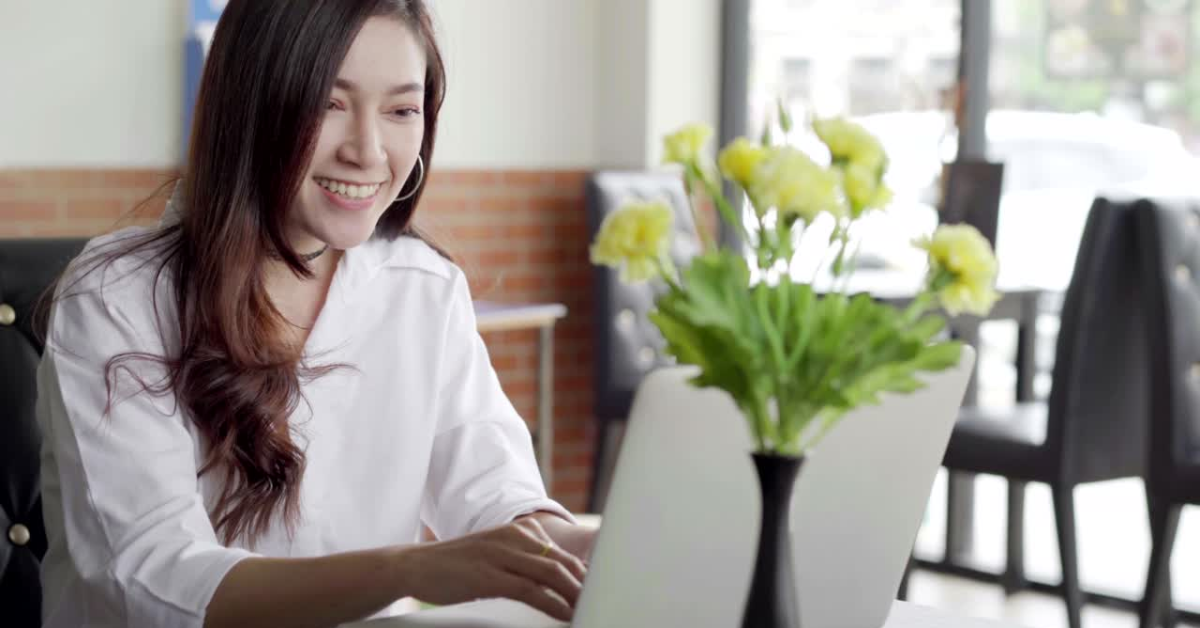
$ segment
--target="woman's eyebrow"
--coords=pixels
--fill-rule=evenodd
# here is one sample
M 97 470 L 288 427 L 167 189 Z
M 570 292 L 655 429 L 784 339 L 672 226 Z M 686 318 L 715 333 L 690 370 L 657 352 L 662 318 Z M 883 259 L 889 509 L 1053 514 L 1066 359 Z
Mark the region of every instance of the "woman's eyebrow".
M 386 91 L 386 95 L 395 95 L 418 92 L 423 92 L 424 88 L 423 84 L 416 82 L 411 82 L 407 83 L 394 85 Z M 348 79 L 340 78 L 336 78 L 334 87 L 353 92 L 359 91 L 359 86 L 354 82 Z

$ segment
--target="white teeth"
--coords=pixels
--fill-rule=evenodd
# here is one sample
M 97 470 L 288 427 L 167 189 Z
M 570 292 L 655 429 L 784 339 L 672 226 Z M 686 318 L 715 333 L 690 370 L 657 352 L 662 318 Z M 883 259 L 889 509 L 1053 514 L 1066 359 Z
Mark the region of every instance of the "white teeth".
M 348 184 L 325 179 L 316 179 L 318 185 L 336 194 L 353 199 L 365 199 L 373 197 L 379 191 L 380 185 L 360 185 Z

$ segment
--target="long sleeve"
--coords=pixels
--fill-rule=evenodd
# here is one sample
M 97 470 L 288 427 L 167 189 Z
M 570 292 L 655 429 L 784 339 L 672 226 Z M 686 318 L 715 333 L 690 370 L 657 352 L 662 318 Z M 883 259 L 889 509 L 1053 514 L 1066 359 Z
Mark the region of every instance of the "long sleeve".
M 88 625 L 114 626 L 201 627 L 208 603 L 227 571 L 252 553 L 220 545 L 203 503 L 197 478 L 199 449 L 172 395 L 157 398 L 143 391 L 130 372 L 151 384 L 161 383 L 164 368 L 145 361 L 128 362 L 128 368 L 116 369 L 110 414 L 103 415 L 109 399 L 105 375 L 109 358 L 131 351 L 162 355 L 162 344 L 157 337 L 148 293 L 120 288 L 108 292 L 88 291 L 61 299 L 56 305 L 39 374 L 39 415 L 44 433 L 43 456 L 45 511 L 52 542 L 45 564 L 47 628 L 83 624 L 77 614 L 84 611 Z
M 451 538 L 504 524 L 521 515 L 540 510 L 553 512 L 573 521 L 570 513 L 548 497 L 536 463 L 529 430 L 501 388 L 482 339 L 477 330 L 473 306 L 465 278 L 458 272 L 454 278 L 438 379 L 437 403 L 438 425 L 432 451 L 422 517 L 439 538 Z

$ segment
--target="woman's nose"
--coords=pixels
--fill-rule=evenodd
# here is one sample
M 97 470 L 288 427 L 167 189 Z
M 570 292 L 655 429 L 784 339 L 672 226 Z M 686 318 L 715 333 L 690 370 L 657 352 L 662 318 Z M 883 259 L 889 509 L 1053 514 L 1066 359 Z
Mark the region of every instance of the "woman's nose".
M 354 164 L 364 169 L 373 167 L 385 162 L 386 156 L 378 124 L 369 116 L 358 119 L 350 128 L 339 149 L 339 158 L 346 162 Z

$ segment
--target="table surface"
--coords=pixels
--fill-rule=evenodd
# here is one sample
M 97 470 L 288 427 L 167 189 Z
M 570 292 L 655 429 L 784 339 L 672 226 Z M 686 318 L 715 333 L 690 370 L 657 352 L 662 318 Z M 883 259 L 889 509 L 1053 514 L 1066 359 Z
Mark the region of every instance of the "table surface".
M 554 620 L 520 603 L 496 599 L 446 607 L 389 618 L 346 624 L 341 628 L 566 628 L 566 624 Z M 955 615 L 929 608 L 896 601 L 883 628 L 1017 628 L 1017 625 Z
M 477 299 L 474 304 L 478 330 L 485 332 L 543 327 L 554 324 L 557 320 L 566 316 L 568 310 L 564 305 L 556 303 L 500 303 Z

